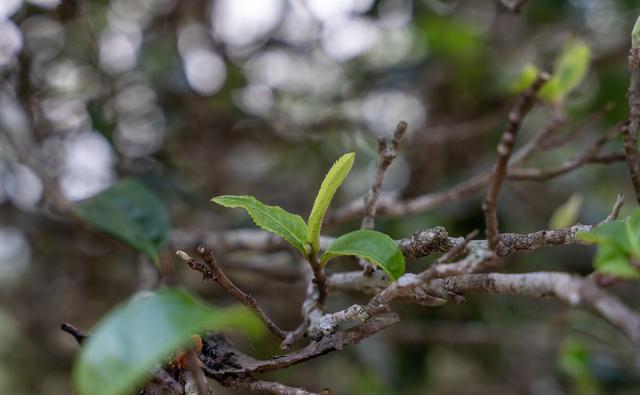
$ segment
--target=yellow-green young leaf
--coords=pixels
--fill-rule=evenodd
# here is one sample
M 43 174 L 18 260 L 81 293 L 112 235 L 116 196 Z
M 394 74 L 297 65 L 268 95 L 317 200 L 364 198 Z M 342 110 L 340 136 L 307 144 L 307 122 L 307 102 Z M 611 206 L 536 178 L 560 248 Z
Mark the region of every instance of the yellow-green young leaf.
M 631 36 L 632 44 L 632 48 L 635 48 L 640 47 L 640 17 L 638 17 L 632 31 Z
M 568 227 L 574 225 L 577 221 L 583 201 L 583 197 L 579 194 L 574 194 L 569 199 L 569 200 L 557 208 L 552 215 L 550 221 L 549 225 L 551 229 L 558 229 Z
M 578 239 L 597 244 L 598 250 L 594 259 L 594 267 L 599 271 L 606 274 L 627 278 L 632 278 L 640 280 L 640 271 L 636 265 L 640 260 L 640 209 L 636 209 L 628 219 L 613 221 L 596 227 L 588 232 L 581 232 L 576 235 Z
M 137 388 L 149 379 L 158 364 L 162 365 L 170 354 L 191 341 L 191 335 L 208 331 L 229 328 L 247 329 L 254 332 L 261 326 L 256 316 L 244 307 L 237 308 L 218 309 L 203 305 L 185 291 L 176 289 L 165 289 L 146 297 L 135 298 L 115 308 L 100 321 L 84 343 L 74 365 L 72 376 L 76 395 L 126 395 L 134 393 Z
M 568 42 L 556 63 L 552 77 L 543 87 L 540 93 L 540 97 L 545 100 L 553 102 L 560 100 L 567 96 L 570 92 L 582 82 L 589 68 L 591 53 L 590 47 L 585 43 L 578 40 Z
M 264 229 L 280 236 L 300 251 L 306 256 L 308 254 L 307 239 L 307 227 L 303 219 L 298 215 L 290 213 L 278 206 L 268 206 L 251 196 L 233 196 L 227 195 L 213 198 L 212 201 L 225 207 L 234 208 L 242 208 L 246 210 L 256 225 Z
M 307 240 L 312 246 L 313 251 L 317 252 L 319 248 L 319 238 L 322 222 L 327 209 L 336 192 L 352 168 L 355 158 L 355 153 L 351 152 L 341 156 L 335 163 L 324 178 L 319 191 L 317 195 L 310 215 L 308 221 L 308 233 Z
M 145 254 L 157 264 L 160 250 L 167 241 L 170 229 L 169 215 L 163 203 L 140 183 L 132 180 L 125 180 L 91 198 L 78 203 L 73 209 L 77 217 L 90 224 L 96 228 L 124 242 L 133 248 Z
M 512 84 L 511 88 L 512 92 L 516 93 L 520 93 L 524 91 L 530 87 L 535 80 L 539 72 L 538 68 L 532 64 L 527 64 L 523 69 L 519 76 L 515 80 Z
M 324 264 L 334 257 L 339 256 L 356 256 L 364 259 L 374 264 L 385 271 L 394 280 L 400 277 L 405 271 L 405 258 L 393 239 L 381 232 L 370 230 L 357 230 L 339 237 L 334 241 L 330 245 L 322 256 L 321 263 Z

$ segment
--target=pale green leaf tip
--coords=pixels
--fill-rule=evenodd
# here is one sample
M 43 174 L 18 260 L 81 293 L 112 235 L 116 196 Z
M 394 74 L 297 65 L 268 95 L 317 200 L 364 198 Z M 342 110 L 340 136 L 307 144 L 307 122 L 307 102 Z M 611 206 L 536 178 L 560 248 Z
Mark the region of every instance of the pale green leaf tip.
M 632 46 L 632 48 L 636 48 L 640 47 L 640 16 L 639 16 L 635 24 L 631 34 Z

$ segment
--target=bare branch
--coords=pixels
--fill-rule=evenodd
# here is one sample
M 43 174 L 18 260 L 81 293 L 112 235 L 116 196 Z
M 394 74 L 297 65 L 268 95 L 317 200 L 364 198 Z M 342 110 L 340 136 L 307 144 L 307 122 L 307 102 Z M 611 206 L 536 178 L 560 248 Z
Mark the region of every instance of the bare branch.
M 278 395 L 320 395 L 316 393 L 309 392 L 303 389 L 290 387 L 284 385 L 277 382 L 272 382 L 254 379 L 250 377 L 244 377 L 240 378 L 231 376 L 222 380 L 220 384 L 235 390 L 242 390 L 260 393 L 266 393 Z
M 636 199 L 640 205 L 640 172 L 638 160 L 638 129 L 640 126 L 640 48 L 631 48 L 629 52 L 629 57 L 630 83 L 627 94 L 627 98 L 629 107 L 629 115 L 628 122 L 620 128 L 623 135 L 625 152 L 632 183 L 636 194 Z
M 177 255 L 182 259 L 194 270 L 201 272 L 205 280 L 212 279 L 239 302 L 246 306 L 255 312 L 261 319 L 270 332 L 281 339 L 286 339 L 287 333 L 278 327 L 270 318 L 258 304 L 254 297 L 237 287 L 221 270 L 213 254 L 211 248 L 204 246 L 199 246 L 197 252 L 201 257 L 205 263 L 198 262 L 183 251 L 177 251 Z
M 596 311 L 613 325 L 622 331 L 631 339 L 636 342 L 640 341 L 640 316 L 635 312 L 630 310 L 616 298 L 598 287 L 590 280 L 564 273 L 552 272 L 536 272 L 538 273 L 515 274 L 501 274 L 497 273 L 485 274 L 473 274 L 433 280 L 426 291 L 442 298 L 446 298 L 465 293 L 511 294 L 538 297 L 554 296 L 572 306 L 588 307 Z
M 369 190 L 364 199 L 365 211 L 365 215 L 362 221 L 361 229 L 372 229 L 374 226 L 375 216 L 381 187 L 387 170 L 397 155 L 400 143 L 407 131 L 407 123 L 401 120 L 397 125 L 391 141 L 389 141 L 383 137 L 379 138 L 378 155 L 374 180 Z
M 186 366 L 189 374 L 186 381 L 185 386 L 185 390 L 189 387 L 194 386 L 195 391 L 195 395 L 209 395 L 211 392 L 205 376 L 204 375 L 200 365 L 200 361 L 196 355 L 195 350 L 189 350 L 186 355 Z M 184 391 L 189 395 L 191 391 Z
M 509 121 L 506 129 L 497 148 L 498 158 L 493 174 L 489 188 L 482 206 L 485 215 L 486 235 L 490 248 L 495 251 L 498 241 L 498 222 L 496 208 L 499 192 L 507 174 L 508 162 L 510 157 L 517 133 L 524 118 L 533 106 L 537 97 L 537 93 L 549 78 L 547 73 L 542 72 L 537 77 L 532 86 L 521 95 L 514 108 L 509 115 Z
M 624 194 L 620 193 L 617 196 L 616 201 L 614 204 L 610 213 L 605 219 L 598 224 L 599 225 L 605 224 L 615 220 L 618 218 L 620 210 L 622 207 L 624 203 Z
M 82 344 L 87 335 L 80 331 L 79 329 L 72 325 L 68 323 L 63 323 L 60 328 L 63 331 L 73 336 L 78 343 L 78 344 Z

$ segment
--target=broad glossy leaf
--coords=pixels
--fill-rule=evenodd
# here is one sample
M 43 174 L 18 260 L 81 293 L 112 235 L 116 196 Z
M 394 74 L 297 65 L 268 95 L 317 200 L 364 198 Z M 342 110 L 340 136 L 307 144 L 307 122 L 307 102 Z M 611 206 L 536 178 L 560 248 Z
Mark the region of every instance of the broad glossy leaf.
M 557 208 L 552 215 L 549 225 L 551 229 L 558 229 L 568 227 L 573 225 L 577 222 L 583 200 L 582 196 L 579 194 L 574 194 L 569 199 L 569 200 Z
M 355 158 L 355 153 L 351 152 L 340 157 L 334 164 L 325 177 L 318 193 L 308 220 L 308 235 L 307 240 L 311 243 L 314 252 L 319 250 L 319 239 L 322 222 L 327 209 L 336 192 L 352 168 Z
M 203 305 L 183 290 L 173 289 L 165 289 L 146 297 L 137 297 L 117 307 L 105 316 L 97 325 L 83 345 L 73 369 L 73 382 L 77 395 L 120 395 L 131 394 L 151 376 L 154 367 L 179 348 L 189 344 L 192 334 L 232 327 L 247 329 L 253 331 L 261 327 L 259 321 L 251 312 L 244 308 L 217 309 Z
M 256 225 L 264 229 L 280 236 L 286 240 L 305 255 L 308 255 L 307 236 L 307 227 L 303 219 L 298 215 L 290 213 L 278 206 L 268 206 L 251 196 L 233 196 L 227 195 L 213 198 L 212 201 L 225 207 L 236 208 L 242 208 L 246 210 Z
M 633 263 L 640 261 L 640 209 L 636 209 L 628 219 L 613 221 L 603 225 L 598 226 L 588 232 L 581 232 L 576 235 L 579 239 L 597 244 L 598 248 L 594 261 L 594 265 L 596 269 L 604 273 L 621 277 L 640 279 L 640 270 Z
M 168 239 L 170 228 L 169 216 L 163 203 L 140 183 L 132 180 L 125 180 L 109 188 L 95 196 L 79 203 L 74 208 L 74 212 L 78 217 L 102 231 L 124 242 L 133 248 L 145 254 L 156 263 L 158 262 L 159 252 Z
M 543 87 L 540 93 L 540 97 L 546 100 L 554 102 L 563 98 L 582 82 L 588 70 L 591 56 L 591 49 L 586 43 L 576 40 L 568 43 L 561 54 L 556 63 L 552 77 Z
M 382 269 L 394 280 L 400 277 L 405 272 L 405 258 L 393 239 L 381 232 L 370 230 L 357 230 L 339 237 L 330 245 L 322 256 L 321 261 L 324 264 L 335 256 L 356 256 L 364 259 L 374 264 Z

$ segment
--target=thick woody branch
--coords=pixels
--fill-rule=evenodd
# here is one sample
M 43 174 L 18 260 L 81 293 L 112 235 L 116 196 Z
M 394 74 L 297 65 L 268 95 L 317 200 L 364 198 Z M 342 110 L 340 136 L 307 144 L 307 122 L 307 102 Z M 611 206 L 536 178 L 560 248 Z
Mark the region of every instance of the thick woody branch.
M 530 88 L 523 93 L 517 102 L 514 108 L 509 115 L 509 121 L 506 129 L 497 148 L 498 158 L 485 199 L 482 206 L 485 215 L 486 235 L 490 248 L 495 251 L 498 241 L 498 222 L 496 209 L 498 196 L 507 174 L 508 163 L 513 147 L 517 133 L 524 118 L 533 106 L 535 102 L 538 92 L 544 84 L 549 78 L 548 73 L 540 73 Z
M 432 280 L 427 291 L 440 298 L 450 298 L 455 295 L 470 293 L 508 294 L 538 297 L 554 296 L 572 306 L 589 308 L 594 310 L 623 332 L 631 339 L 636 342 L 640 341 L 640 316 L 635 312 L 629 309 L 616 298 L 600 288 L 590 280 L 565 273 L 547 272 L 540 272 L 536 273 L 516 274 L 501 274 L 497 273 L 485 274 L 473 274 Z
M 278 327 L 264 311 L 250 294 L 246 293 L 236 286 L 221 270 L 213 254 L 211 248 L 204 246 L 199 246 L 197 252 L 205 263 L 198 262 L 183 251 L 178 251 L 177 255 L 182 259 L 194 270 L 201 272 L 205 280 L 212 279 L 239 302 L 243 304 L 255 312 L 260 318 L 271 333 L 282 339 L 286 339 L 287 333 Z
M 284 385 L 277 382 L 273 382 L 255 379 L 250 377 L 235 377 L 231 376 L 220 381 L 221 384 L 232 389 L 261 393 L 265 393 L 277 395 L 320 395 L 316 393 L 309 392 L 303 389 L 290 387 Z
M 391 313 L 386 313 L 371 318 L 355 327 L 344 330 L 311 342 L 309 345 L 297 351 L 265 360 L 257 360 L 239 352 L 219 335 L 207 337 L 201 358 L 204 363 L 203 369 L 207 375 L 219 381 L 229 375 L 238 375 L 264 372 L 278 370 L 309 360 L 336 350 L 342 350 L 345 346 L 357 344 L 361 341 L 379 332 L 398 321 L 398 315 Z

